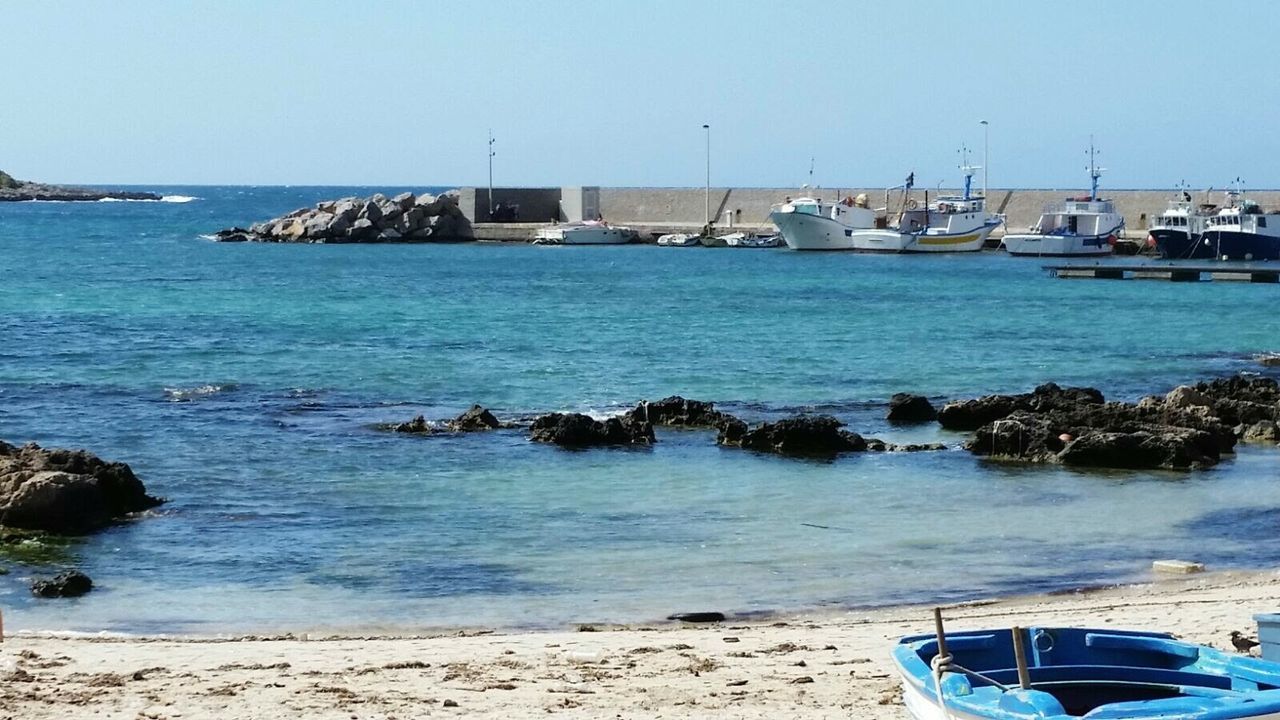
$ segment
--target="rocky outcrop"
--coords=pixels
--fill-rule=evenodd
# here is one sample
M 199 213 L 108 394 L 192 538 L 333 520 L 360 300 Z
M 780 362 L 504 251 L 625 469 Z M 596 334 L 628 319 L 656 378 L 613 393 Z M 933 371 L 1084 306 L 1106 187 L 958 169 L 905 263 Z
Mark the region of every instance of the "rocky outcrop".
M 382 425 L 378 428 L 395 432 L 415 434 L 427 434 L 472 432 L 513 427 L 513 424 L 500 422 L 488 409 L 476 404 L 469 409 L 451 420 L 435 423 L 429 421 L 421 414 L 407 422 Z
M 938 421 L 946 430 L 973 431 L 986 424 L 1005 417 L 1018 410 L 1041 413 L 1061 408 L 1077 408 L 1082 405 L 1100 405 L 1105 401 L 1102 392 L 1092 388 L 1062 388 L 1053 383 L 1045 383 L 1030 393 L 1015 395 L 993 395 L 975 399 L 947 403 L 938 413 Z
M 793 456 L 830 457 L 846 452 L 858 452 L 867 450 L 867 442 L 858 434 L 841 429 L 845 423 L 830 415 L 801 415 L 750 428 L 740 420 L 730 420 L 723 424 L 717 439 L 719 445 Z
M 244 228 L 231 228 L 214 233 L 214 239 L 223 242 L 358 243 L 419 242 L 449 242 L 475 239 L 473 229 L 459 207 L 455 195 L 448 193 L 436 197 L 426 194 L 419 196 L 405 192 L 390 198 L 378 193 L 365 199 L 353 197 L 317 203 L 314 208 L 301 208 L 282 216 Z
M 41 200 L 46 201 L 96 201 L 108 199 L 125 200 L 147 200 L 156 201 L 162 198 L 158 195 L 146 192 L 103 190 L 44 184 L 17 180 L 0 170 L 0 202 Z
M 530 439 L 536 442 L 544 442 L 572 448 L 581 448 L 597 446 L 617 446 L 650 445 L 656 441 L 651 423 L 627 415 L 599 420 L 577 413 L 550 413 L 536 418 L 532 423 Z
M 896 393 L 890 398 L 887 419 L 890 423 L 905 424 L 930 422 L 937 419 L 939 413 L 925 396 L 906 393 Z
M 67 571 L 56 576 L 51 579 L 37 579 L 32 582 L 30 587 L 33 595 L 43 598 L 64 598 L 77 597 L 87 594 L 93 587 L 92 580 L 84 573 L 77 571 Z
M 731 415 L 718 411 L 711 402 L 686 399 L 680 396 L 671 396 L 660 400 L 640 403 L 626 414 L 630 418 L 652 423 L 652 425 L 694 428 L 719 428 L 723 423 L 736 419 Z
M 1240 376 L 1178 387 L 1164 396 L 1148 397 L 1137 403 L 1103 402 L 1100 392 L 1044 386 L 1025 396 L 996 396 L 947 405 L 959 414 L 951 418 L 954 426 L 970 423 L 974 417 L 988 417 L 966 447 L 976 455 L 1083 467 L 1186 470 L 1208 467 L 1219 462 L 1222 454 L 1232 452 L 1239 437 L 1248 436 L 1251 441 L 1268 442 L 1279 430 L 1274 427 L 1280 407 L 1280 387 L 1271 379 Z M 1014 408 L 1003 416 L 996 411 Z
M 107 462 L 84 450 L 45 449 L 31 443 L 20 448 L 0 442 L 0 525 L 67 535 L 85 534 L 101 528 L 125 515 L 159 505 L 162 501 L 147 494 L 143 484 L 125 463 Z

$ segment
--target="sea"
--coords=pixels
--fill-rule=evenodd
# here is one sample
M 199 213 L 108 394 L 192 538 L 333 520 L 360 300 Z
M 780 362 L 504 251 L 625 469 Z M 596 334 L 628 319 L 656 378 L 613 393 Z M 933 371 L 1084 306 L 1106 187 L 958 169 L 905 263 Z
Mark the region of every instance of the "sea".
M 0 555 L 0 607 L 9 630 L 143 633 L 406 632 L 456 627 L 545 628 L 584 623 L 649 623 L 678 612 L 715 611 L 744 616 L 951 601 L 1148 579 L 1153 559 L 1195 559 L 1214 569 L 1267 567 L 1280 560 L 1280 449 L 1251 447 L 1201 472 L 1089 471 L 988 462 L 963 450 L 966 434 L 885 424 L 887 401 L 894 392 L 924 393 L 937 404 L 997 392 L 1024 392 L 1043 382 L 1097 387 L 1111 399 L 1133 400 L 1197 380 L 1243 372 L 1266 373 L 1253 356 L 1280 348 L 1275 285 L 1053 280 L 1038 261 L 993 253 L 930 257 L 642 246 L 542 247 L 517 244 L 326 245 L 218 244 L 207 235 L 331 198 L 441 188 L 351 187 L 145 187 L 166 196 L 162 202 L 0 203 L 0 439 L 79 448 L 129 464 L 164 506 L 71 544 L 45 560 Z M 943 442 L 946 452 L 850 454 L 831 461 L 798 460 L 716 447 L 714 432 L 659 429 L 652 448 L 571 450 L 530 442 L 521 430 L 422 437 L 383 432 L 375 426 L 417 416 L 444 420 L 479 402 L 505 419 L 567 410 L 604 417 L 671 394 L 705 400 L 754 422 L 805 412 L 835 414 L 853 431 L 895 442 Z M 39 600 L 28 591 L 29 580 L 74 566 L 91 575 L 96 589 L 78 600 Z

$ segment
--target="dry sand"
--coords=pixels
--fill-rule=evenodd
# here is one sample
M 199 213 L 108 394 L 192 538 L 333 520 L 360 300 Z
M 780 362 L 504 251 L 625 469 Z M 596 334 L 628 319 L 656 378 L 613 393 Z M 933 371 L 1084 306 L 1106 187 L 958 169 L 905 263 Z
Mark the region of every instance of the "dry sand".
M 425 637 L 234 639 L 13 636 L 0 643 L 0 718 L 126 718 L 130 720 L 172 718 L 307 718 L 530 717 L 552 715 L 568 718 L 906 718 L 888 653 L 900 635 L 931 631 L 931 613 L 925 606 L 778 617 L 759 622 L 516 633 L 462 631 Z M 1279 609 L 1280 573 L 1209 574 L 1089 592 L 1007 599 L 952 607 L 945 612 L 952 630 L 1039 624 L 1094 626 L 1169 631 L 1195 642 L 1229 648 L 1228 634 L 1233 628 L 1254 633 L 1252 614 Z

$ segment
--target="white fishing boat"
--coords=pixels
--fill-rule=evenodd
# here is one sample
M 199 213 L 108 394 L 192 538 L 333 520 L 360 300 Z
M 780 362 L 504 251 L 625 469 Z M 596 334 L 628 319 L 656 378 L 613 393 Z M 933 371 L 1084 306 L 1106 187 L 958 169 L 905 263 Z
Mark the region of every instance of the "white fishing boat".
M 662 235 L 657 240 L 657 245 L 667 247 L 689 247 L 699 245 L 699 237 L 697 234 L 685 233 L 671 233 Z
M 874 227 L 876 222 L 876 212 L 867 206 L 865 194 L 855 198 L 847 197 L 837 203 L 827 203 L 820 199 L 801 197 L 773 207 L 768 219 L 778 228 L 782 240 L 793 250 L 853 250 L 852 234 L 855 230 Z
M 538 230 L 532 244 L 545 245 L 612 245 L 629 243 L 634 239 L 635 233 L 631 228 L 622 226 L 612 226 L 604 221 L 586 221 L 549 226 Z
M 1098 198 L 1098 181 L 1104 169 L 1097 167 L 1095 162 L 1096 152 L 1091 143 L 1089 151 L 1091 187 L 1090 196 L 1069 198 L 1060 202 L 1050 203 L 1043 208 L 1038 222 L 1025 233 L 1011 233 L 1004 236 L 1002 245 L 1010 255 L 1046 257 L 1111 255 L 1116 242 L 1124 232 L 1125 220 L 1116 210 L 1112 201 Z
M 909 196 L 914 177 L 914 172 L 904 185 L 886 191 L 886 209 L 889 205 L 889 193 L 893 190 L 902 190 L 901 210 L 898 214 L 896 225 L 891 226 L 886 222 L 877 223 L 877 227 L 853 230 L 849 235 L 853 249 L 869 252 L 910 253 L 945 253 L 981 251 L 988 236 L 1004 222 L 1002 216 L 987 211 L 985 197 L 972 195 L 972 178 L 975 167 L 962 160 L 961 170 L 964 174 L 964 186 L 962 195 L 941 196 L 931 203 L 927 197 L 922 205 Z M 962 148 L 962 159 L 966 151 Z

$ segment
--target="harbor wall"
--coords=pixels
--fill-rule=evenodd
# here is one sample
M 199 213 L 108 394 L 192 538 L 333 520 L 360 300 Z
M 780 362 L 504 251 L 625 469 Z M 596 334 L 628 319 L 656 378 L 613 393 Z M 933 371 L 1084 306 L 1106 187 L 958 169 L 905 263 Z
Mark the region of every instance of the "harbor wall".
M 645 188 L 601 187 L 599 191 L 600 214 L 611 223 L 680 229 L 701 227 L 709 210 L 720 228 L 764 229 L 769 226 L 768 215 L 773 205 L 805 195 L 829 200 L 866 193 L 872 207 L 884 207 L 885 188 L 734 188 L 712 187 L 708 194 L 705 188 Z M 988 192 L 990 210 L 1006 214 L 1006 224 L 996 235 L 1006 230 L 1022 231 L 1035 224 L 1043 207 L 1049 203 L 1089 194 L 1086 189 L 992 189 Z M 1162 213 L 1175 190 L 1114 190 L 1102 192 L 1103 197 L 1114 200 L 1118 211 L 1125 217 L 1128 238 L 1145 237 L 1150 218 Z M 494 202 L 520 205 L 520 223 L 546 223 L 559 212 L 563 188 L 494 188 Z M 462 188 L 460 199 L 463 211 L 474 222 L 488 222 L 488 188 Z M 1280 190 L 1250 192 L 1247 196 L 1267 208 L 1280 208 Z M 1195 202 L 1224 203 L 1223 191 L 1201 192 L 1191 194 Z M 931 198 L 939 194 L 959 194 L 957 189 L 935 188 L 928 191 Z M 921 202 L 924 198 L 924 190 L 916 187 L 912 196 Z

